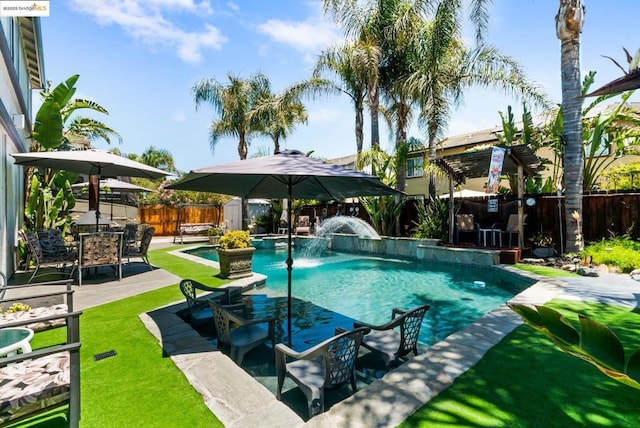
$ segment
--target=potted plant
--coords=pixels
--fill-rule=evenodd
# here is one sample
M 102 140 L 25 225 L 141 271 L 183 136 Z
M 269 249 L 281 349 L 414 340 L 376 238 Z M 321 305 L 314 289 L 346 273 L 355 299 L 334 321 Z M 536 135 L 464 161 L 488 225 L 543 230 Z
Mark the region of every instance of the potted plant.
M 530 238 L 533 248 L 533 253 L 535 256 L 544 258 L 553 256 L 555 252 L 553 245 L 553 240 L 552 236 L 543 234 L 544 233 L 538 233 Z
M 219 243 L 220 238 L 222 234 L 222 229 L 214 226 L 214 227 L 209 228 L 207 232 L 209 239 L 209 243 L 212 245 L 218 245 Z
M 225 233 L 219 240 L 218 254 L 220 269 L 219 277 L 232 279 L 244 277 L 251 275 L 252 257 L 255 248 L 250 245 L 250 236 L 248 231 L 244 231 L 237 230 Z

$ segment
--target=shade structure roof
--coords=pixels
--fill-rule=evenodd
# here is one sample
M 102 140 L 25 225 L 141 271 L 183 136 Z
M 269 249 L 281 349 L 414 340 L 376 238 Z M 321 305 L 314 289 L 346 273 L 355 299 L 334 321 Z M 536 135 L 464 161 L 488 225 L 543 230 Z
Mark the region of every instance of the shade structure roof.
M 299 151 L 291 150 L 269 156 L 254 158 L 192 170 L 185 178 L 167 187 L 171 189 L 205 191 L 240 196 L 244 198 L 281 198 L 331 200 L 343 200 L 348 197 L 374 195 L 392 195 L 402 193 L 383 184 L 377 177 L 335 164 L 330 164 L 318 159 L 308 157 Z
M 492 146 L 488 148 L 437 157 L 434 163 L 454 178 L 457 183 L 464 183 L 467 179 L 488 176 L 489 167 L 491 162 Z M 526 145 L 519 145 L 515 146 L 507 147 L 507 152 L 504 160 L 502 174 L 516 174 L 518 169 L 518 165 L 522 166 L 525 175 L 532 175 L 543 167 L 540 158 Z
M 129 176 L 153 179 L 164 177 L 171 174 L 164 171 L 118 155 L 97 149 L 84 150 L 60 151 L 19 153 L 10 154 L 15 160 L 15 164 L 56 169 L 90 175 L 107 176 Z

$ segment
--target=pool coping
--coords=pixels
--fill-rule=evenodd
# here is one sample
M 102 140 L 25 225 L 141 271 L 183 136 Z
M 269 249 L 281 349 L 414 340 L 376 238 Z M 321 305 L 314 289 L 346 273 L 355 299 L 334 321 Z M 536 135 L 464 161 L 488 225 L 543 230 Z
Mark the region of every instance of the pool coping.
M 450 386 L 456 378 L 472 367 L 495 345 L 523 322 L 505 303 L 457 332 L 435 344 L 424 353 L 415 357 L 326 411 L 306 422 L 285 404 L 281 402 L 264 386 L 198 334 L 176 314 L 187 306 L 184 302 L 177 302 L 139 316 L 148 330 L 158 339 L 164 351 L 184 374 L 193 387 L 202 395 L 205 403 L 226 427 L 260 426 L 265 427 L 395 427 L 444 389 Z M 512 298 L 509 302 L 525 304 L 543 304 L 560 294 L 565 286 L 563 282 L 522 271 L 510 266 L 496 265 L 495 268 L 535 280 L 534 284 Z M 255 275 L 227 285 L 249 290 L 267 279 L 264 275 Z M 198 246 L 167 252 L 170 254 L 217 268 L 217 263 L 184 253 Z

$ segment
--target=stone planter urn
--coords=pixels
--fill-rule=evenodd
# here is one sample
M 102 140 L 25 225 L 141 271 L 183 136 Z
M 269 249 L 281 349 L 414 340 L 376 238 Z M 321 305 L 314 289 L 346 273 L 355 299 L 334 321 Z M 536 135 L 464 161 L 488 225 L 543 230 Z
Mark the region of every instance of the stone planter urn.
M 220 271 L 219 277 L 226 279 L 235 279 L 250 276 L 252 275 L 252 257 L 256 247 L 248 247 L 246 248 L 227 249 L 219 248 L 217 250 L 219 259 Z
M 209 244 L 212 245 L 219 245 L 220 236 L 218 235 L 209 235 Z

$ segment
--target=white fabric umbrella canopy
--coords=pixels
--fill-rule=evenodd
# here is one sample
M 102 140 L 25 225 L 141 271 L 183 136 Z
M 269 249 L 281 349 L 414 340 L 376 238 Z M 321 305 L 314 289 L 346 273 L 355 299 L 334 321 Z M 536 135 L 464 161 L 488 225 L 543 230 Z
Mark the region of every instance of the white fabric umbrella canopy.
M 99 180 L 99 189 L 107 188 L 112 195 L 111 202 L 111 214 L 110 218 L 113 219 L 113 192 L 126 193 L 136 193 L 153 192 L 153 190 L 127 182 L 120 180 L 110 178 Z M 88 189 L 90 185 L 90 182 L 75 183 L 71 186 L 73 190 L 81 190 L 86 188 Z
M 56 151 L 20 153 L 10 154 L 15 160 L 15 164 L 36 167 L 48 168 L 98 176 L 128 176 L 156 179 L 170 175 L 170 173 L 106 151 L 94 149 L 88 150 Z M 99 221 L 99 197 L 96 209 L 96 227 Z
M 383 184 L 378 177 L 359 171 L 306 156 L 303 152 L 292 150 L 288 150 L 269 156 L 260 157 L 207 167 L 191 171 L 186 177 L 167 187 L 172 189 L 185 190 L 206 191 L 238 196 L 245 198 L 275 198 L 288 200 L 287 218 L 292 218 L 292 199 L 343 200 L 350 197 L 363 196 L 402 195 L 402 193 Z M 288 274 L 288 334 L 291 339 L 291 295 L 292 251 L 291 224 L 288 228 L 288 256 L 286 261 Z

